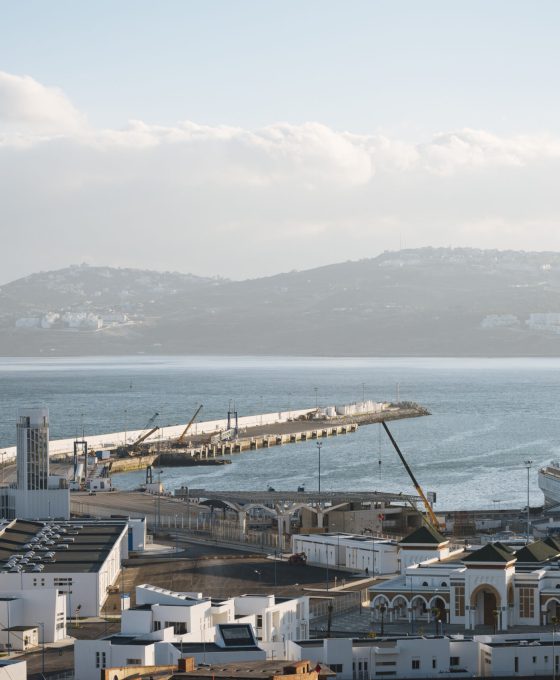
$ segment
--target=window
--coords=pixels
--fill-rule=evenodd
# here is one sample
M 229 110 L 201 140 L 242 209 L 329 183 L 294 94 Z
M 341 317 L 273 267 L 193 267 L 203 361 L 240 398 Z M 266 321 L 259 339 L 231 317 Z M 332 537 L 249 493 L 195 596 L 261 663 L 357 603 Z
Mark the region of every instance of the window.
M 257 628 L 262 628 L 263 624 L 263 616 L 261 615 L 257 615 L 256 618 L 256 624 Z
M 412 661 L 411 665 L 412 669 L 416 670 L 420 669 L 420 659 L 412 659 Z
M 104 652 L 96 652 L 96 668 L 105 668 L 106 666 L 106 653 Z
M 161 629 L 161 621 L 154 621 L 153 624 L 153 630 L 156 631 L 162 630 Z
M 533 618 L 534 614 L 534 589 L 530 588 L 520 588 L 520 617 L 525 618 Z
M 451 658 L 450 656 L 450 666 L 459 666 L 460 662 L 460 658 L 456 656 L 452 656 Z
M 517 673 L 519 672 L 519 659 L 516 655 L 516 657 L 514 657 L 514 672 Z
M 535 656 L 532 657 L 532 662 L 535 664 L 537 661 L 537 657 Z
M 432 658 L 432 669 L 437 669 L 437 658 L 433 657 L 435 658 Z
M 128 658 L 126 661 L 126 665 L 128 666 L 139 665 L 143 665 L 142 660 L 143 659 L 137 658 Z
M 186 622 L 175 622 L 165 621 L 165 627 L 173 627 L 173 631 L 175 635 L 182 635 L 188 633 L 187 626 Z
M 455 594 L 455 607 L 454 612 L 456 617 L 463 617 L 465 614 L 465 589 L 464 585 L 459 585 L 461 586 L 456 586 L 454 590 Z
M 333 672 L 338 673 L 342 673 L 343 671 L 343 664 L 330 664 L 329 667 Z

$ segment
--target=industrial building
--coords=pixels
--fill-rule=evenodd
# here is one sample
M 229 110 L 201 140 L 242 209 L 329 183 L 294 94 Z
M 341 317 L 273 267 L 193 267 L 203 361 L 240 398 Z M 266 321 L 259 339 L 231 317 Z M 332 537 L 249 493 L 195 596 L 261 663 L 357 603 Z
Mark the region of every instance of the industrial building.
M 67 480 L 63 477 L 49 475 L 49 413 L 47 407 L 19 409 L 16 427 L 17 431 L 17 452 L 16 456 L 17 480 L 15 487 L 0 487 L 0 511 L 3 518 L 40 519 L 57 518 L 68 519 L 70 515 L 70 500 Z
M 67 616 L 100 616 L 109 588 L 117 579 L 121 569 L 121 561 L 128 556 L 128 525 L 125 520 L 108 522 L 99 521 L 89 524 L 84 524 L 77 521 L 39 522 L 17 519 L 0 526 L 0 592 L 17 594 L 29 590 L 39 591 L 53 589 L 58 593 L 65 593 Z
M 292 536 L 292 553 L 304 553 L 308 564 L 352 572 L 374 575 L 381 575 L 394 574 L 399 570 L 398 546 L 396 541 L 380 537 L 357 535 L 341 533 L 330 533 L 326 534 L 298 534 Z

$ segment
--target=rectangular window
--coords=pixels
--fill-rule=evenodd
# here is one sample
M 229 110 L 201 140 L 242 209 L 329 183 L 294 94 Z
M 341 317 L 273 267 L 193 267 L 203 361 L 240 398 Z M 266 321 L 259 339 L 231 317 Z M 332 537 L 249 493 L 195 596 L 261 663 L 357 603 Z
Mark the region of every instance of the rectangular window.
M 142 659 L 138 658 L 130 658 L 126 660 L 126 665 L 129 666 L 143 665 L 142 663 Z
M 531 588 L 520 588 L 519 594 L 520 610 L 520 618 L 534 618 L 534 595 L 535 589 Z
M 433 658 L 432 661 L 432 669 L 436 669 L 437 667 L 437 658 Z
M 343 671 L 343 665 L 341 664 L 330 664 L 329 666 L 332 671 L 336 673 L 342 673 Z
M 451 657 L 450 658 L 450 666 L 458 666 L 460 663 L 460 658 L 455 656 Z
M 415 670 L 420 669 L 420 659 L 412 659 L 412 661 L 411 668 Z
M 263 616 L 261 615 L 257 615 L 256 618 L 256 624 L 257 628 L 262 628 L 263 624 Z
M 454 590 L 455 594 L 455 607 L 454 612 L 456 617 L 463 617 L 465 614 L 465 588 L 462 584 L 461 586 L 456 586 Z
M 514 672 L 517 673 L 519 672 L 519 659 L 518 657 L 514 657 Z
M 106 653 L 104 652 L 96 652 L 96 663 L 95 661 L 96 668 L 105 668 L 106 666 Z
M 153 630 L 156 631 L 162 630 L 161 629 L 161 621 L 154 621 L 153 624 Z

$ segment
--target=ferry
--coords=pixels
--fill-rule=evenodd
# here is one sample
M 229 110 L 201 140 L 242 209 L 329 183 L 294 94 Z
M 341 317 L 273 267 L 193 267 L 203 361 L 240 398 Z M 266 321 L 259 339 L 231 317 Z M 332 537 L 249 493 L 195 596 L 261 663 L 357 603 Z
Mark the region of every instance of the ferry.
M 538 485 L 544 495 L 544 506 L 549 509 L 555 506 L 560 506 L 560 461 L 554 461 L 540 469 L 538 473 Z

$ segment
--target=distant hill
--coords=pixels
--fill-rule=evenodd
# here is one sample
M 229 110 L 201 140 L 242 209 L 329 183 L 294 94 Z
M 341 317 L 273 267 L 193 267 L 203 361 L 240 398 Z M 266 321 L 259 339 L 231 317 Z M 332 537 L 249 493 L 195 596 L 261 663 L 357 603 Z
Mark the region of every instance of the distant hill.
M 251 354 L 379 356 L 560 356 L 560 253 L 536 253 L 466 249 L 426 248 L 385 253 L 378 257 L 239 282 L 174 273 L 82 266 L 35 274 L 0 287 L 0 354 L 6 356 L 27 355 L 166 354 Z

